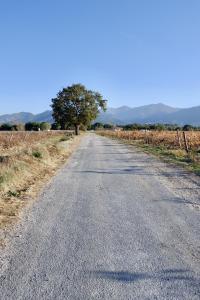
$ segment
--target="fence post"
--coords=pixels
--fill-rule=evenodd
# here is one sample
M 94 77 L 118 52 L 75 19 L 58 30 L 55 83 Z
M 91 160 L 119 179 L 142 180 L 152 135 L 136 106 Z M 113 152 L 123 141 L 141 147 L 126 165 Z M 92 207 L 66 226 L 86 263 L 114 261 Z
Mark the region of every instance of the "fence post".
M 186 134 L 183 130 L 183 136 L 185 148 L 185 149 L 188 154 L 189 150 L 188 143 Z
M 147 129 L 145 129 L 145 143 L 148 144 Z
M 177 130 L 177 136 L 178 142 L 180 149 L 182 147 L 181 140 L 178 128 Z

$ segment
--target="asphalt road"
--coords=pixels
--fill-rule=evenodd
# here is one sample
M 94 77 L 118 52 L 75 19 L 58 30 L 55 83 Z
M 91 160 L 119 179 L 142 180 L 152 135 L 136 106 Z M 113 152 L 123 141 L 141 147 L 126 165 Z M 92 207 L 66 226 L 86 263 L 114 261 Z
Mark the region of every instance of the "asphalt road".
M 61 169 L 42 193 L 38 200 L 28 209 L 17 229 L 10 235 L 11 243 L 2 255 L 1 286 L 0 299 L 114 299 L 120 300 L 129 299 L 177 299 L 184 300 L 200 299 L 200 179 L 181 170 L 165 164 L 156 159 L 133 148 L 109 139 L 90 134 L 83 138 L 80 146 L 72 156 L 67 164 Z

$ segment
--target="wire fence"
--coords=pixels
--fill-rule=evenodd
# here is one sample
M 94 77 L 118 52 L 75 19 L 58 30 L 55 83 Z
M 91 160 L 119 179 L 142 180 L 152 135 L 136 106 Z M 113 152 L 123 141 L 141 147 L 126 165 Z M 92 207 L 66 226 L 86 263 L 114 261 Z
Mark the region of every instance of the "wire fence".
M 149 144 L 155 146 L 163 146 L 169 149 L 183 149 L 187 152 L 192 151 L 200 151 L 200 131 L 151 131 L 147 130 L 123 131 L 116 131 L 106 130 L 104 131 L 99 131 L 100 134 L 111 137 L 118 138 L 126 140 L 138 141 L 142 143 Z

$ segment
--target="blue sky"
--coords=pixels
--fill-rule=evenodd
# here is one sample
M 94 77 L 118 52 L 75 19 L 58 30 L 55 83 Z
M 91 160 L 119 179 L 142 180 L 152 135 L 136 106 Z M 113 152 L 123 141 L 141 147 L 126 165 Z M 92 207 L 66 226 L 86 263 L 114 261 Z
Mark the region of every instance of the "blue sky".
M 200 0 L 61 0 L 0 0 L 0 114 L 24 111 L 29 111 L 34 113 L 41 112 L 49 108 L 51 100 L 61 88 L 74 83 L 81 83 L 90 89 L 99 90 L 109 101 L 109 106 L 117 107 L 123 105 L 136 106 L 160 102 L 179 107 L 186 107 L 200 105 Z

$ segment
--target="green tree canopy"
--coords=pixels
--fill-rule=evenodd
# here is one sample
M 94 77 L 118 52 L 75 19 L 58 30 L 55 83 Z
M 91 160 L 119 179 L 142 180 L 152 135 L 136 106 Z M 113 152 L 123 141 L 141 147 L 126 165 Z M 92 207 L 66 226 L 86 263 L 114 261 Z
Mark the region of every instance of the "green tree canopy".
M 107 100 L 103 99 L 102 95 L 99 93 L 94 91 L 88 90 L 83 85 L 79 84 L 74 84 L 71 86 L 69 86 L 58 93 L 56 98 L 52 99 L 52 104 L 51 106 L 53 110 L 53 116 L 56 122 L 56 123 L 60 124 L 62 130 L 72 125 L 75 127 L 75 132 L 77 136 L 79 133 L 79 129 L 80 125 L 88 126 L 97 116 L 101 109 L 104 111 L 106 110 L 106 104 Z
M 40 123 L 38 122 L 29 122 L 25 124 L 25 130 L 30 131 L 39 131 L 40 129 Z
M 104 124 L 100 123 L 101 122 L 97 122 L 93 124 L 92 123 L 91 128 L 92 130 L 101 129 L 103 129 Z
M 193 129 L 193 126 L 189 124 L 187 124 L 183 126 L 183 131 L 189 131 Z
M 12 125 L 8 123 L 3 123 L 2 125 L 1 123 L 0 130 L 4 131 L 8 131 L 12 130 Z
M 51 128 L 51 124 L 47 122 L 41 122 L 40 125 L 40 129 L 43 131 L 52 129 Z

